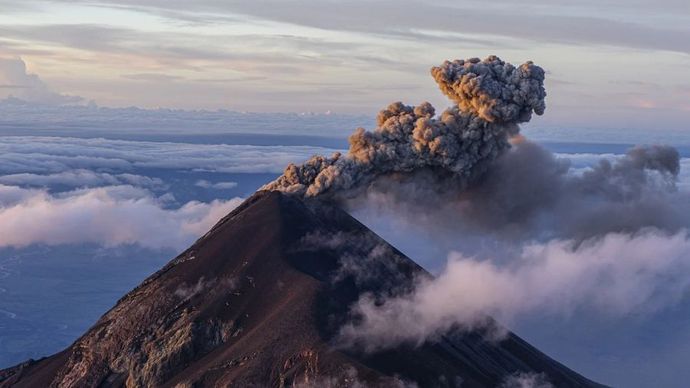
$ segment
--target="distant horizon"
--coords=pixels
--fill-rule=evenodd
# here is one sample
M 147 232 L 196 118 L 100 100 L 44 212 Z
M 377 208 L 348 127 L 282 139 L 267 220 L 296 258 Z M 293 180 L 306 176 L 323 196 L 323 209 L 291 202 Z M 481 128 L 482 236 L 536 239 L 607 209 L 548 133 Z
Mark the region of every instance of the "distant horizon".
M 148 108 L 135 106 L 121 107 L 102 106 L 95 104 L 69 104 L 59 105 L 30 102 L 16 97 L 0 98 L 0 135 L 8 135 L 13 123 L 21 124 L 22 131 L 32 129 L 28 124 L 33 123 L 43 131 L 57 127 L 64 129 L 71 123 L 77 124 L 85 134 L 100 128 L 81 128 L 82 123 L 94 124 L 107 120 L 107 130 L 116 132 L 120 130 L 139 131 L 143 134 L 172 133 L 187 131 L 186 135 L 191 139 L 194 135 L 223 134 L 267 135 L 272 134 L 315 136 L 345 139 L 358 127 L 374 129 L 376 113 L 364 114 L 333 112 L 282 112 L 240 111 L 223 108 L 216 109 Z M 633 126 L 613 124 L 609 126 L 559 124 L 549 119 L 548 105 L 544 116 L 535 118 L 529 123 L 522 125 L 522 133 L 536 141 L 598 143 L 634 145 L 639 144 L 657 144 L 690 145 L 690 140 L 684 127 L 670 128 L 656 128 L 642 121 Z M 190 133 L 188 126 L 190 121 L 199 125 Z M 75 117 L 74 113 L 94 113 L 87 116 Z M 139 112 L 142 116 L 123 115 L 134 111 Z M 69 130 L 76 135 L 77 127 Z

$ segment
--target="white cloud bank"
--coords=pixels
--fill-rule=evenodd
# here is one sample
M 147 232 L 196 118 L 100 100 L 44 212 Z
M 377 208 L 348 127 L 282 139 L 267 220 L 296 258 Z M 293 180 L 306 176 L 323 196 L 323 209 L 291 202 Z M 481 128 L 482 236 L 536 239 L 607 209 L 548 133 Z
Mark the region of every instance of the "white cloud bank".
M 611 233 L 579 243 L 569 240 L 558 240 L 524 245 L 516 256 L 506 264 L 465 256 L 456 252 L 450 254 L 446 267 L 435 280 L 420 280 L 415 293 L 388 299 L 383 304 L 373 298 L 362 298 L 353 310 L 363 321 L 343 327 L 342 337 L 371 350 L 407 342 L 420 343 L 443 333 L 452 327 L 472 328 L 485 323 L 484 318 L 489 314 L 504 323 L 529 313 L 555 314 L 566 316 L 593 309 L 600 315 L 619 318 L 630 314 L 651 313 L 679 302 L 688 295 L 690 288 L 690 236 L 687 229 L 671 235 L 653 228 L 633 234 Z
M 148 191 L 128 186 L 116 186 L 78 190 L 58 195 L 52 195 L 43 190 L 32 190 L 0 185 L 0 247 L 21 247 L 33 244 L 46 244 L 51 245 L 81 243 L 94 243 L 112 246 L 123 244 L 138 244 L 151 248 L 167 248 L 182 249 L 209 230 L 219 219 L 241 203 L 242 199 L 236 198 L 225 201 L 217 200 L 207 203 L 192 201 L 176 209 L 166 209 L 164 200 L 153 197 Z

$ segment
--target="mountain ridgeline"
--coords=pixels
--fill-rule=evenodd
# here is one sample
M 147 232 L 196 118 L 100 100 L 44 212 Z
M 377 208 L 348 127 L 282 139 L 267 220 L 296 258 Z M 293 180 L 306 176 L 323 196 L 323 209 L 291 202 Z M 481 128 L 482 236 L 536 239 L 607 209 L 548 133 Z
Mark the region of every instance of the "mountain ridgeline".
M 601 386 L 568 369 L 511 333 L 499 340 L 487 338 L 486 333 L 455 330 L 425 344 L 407 344 L 371 352 L 349 345 L 339 336 L 341 326 L 356 319 L 349 308 L 365 293 L 381 296 L 411 292 L 416 277 L 432 276 L 341 209 L 316 200 L 265 191 L 256 193 L 218 223 L 196 243 L 125 296 L 76 342 L 58 354 L 0 371 L 0 387 L 382 387 L 408 386 L 431 387 L 496 387 L 521 374 L 536 374 L 557 387 L 594 387 Z

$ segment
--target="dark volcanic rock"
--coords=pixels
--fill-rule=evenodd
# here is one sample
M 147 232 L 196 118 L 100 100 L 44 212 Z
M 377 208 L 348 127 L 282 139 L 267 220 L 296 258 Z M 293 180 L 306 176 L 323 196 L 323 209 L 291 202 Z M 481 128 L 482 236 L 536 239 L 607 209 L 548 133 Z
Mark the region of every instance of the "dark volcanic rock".
M 227 216 L 190 248 L 125 296 L 74 344 L 61 353 L 36 361 L 30 361 L 0 372 L 0 386 L 27 387 L 195 387 L 218 386 L 249 387 L 322 386 L 404 386 L 414 383 L 423 387 L 485 387 L 498 386 L 509 376 L 519 373 L 541 373 L 555 386 L 580 387 L 597 385 L 551 359 L 513 334 L 499 342 L 485 340 L 480 333 L 450 333 L 439 341 L 418 346 L 401 346 L 396 349 L 367 354 L 333 345 L 338 328 L 349 319 L 349 307 L 363 291 L 381 295 L 409 291 L 414 276 L 429 276 L 425 271 L 343 211 L 315 202 L 306 202 L 274 192 L 259 192 Z

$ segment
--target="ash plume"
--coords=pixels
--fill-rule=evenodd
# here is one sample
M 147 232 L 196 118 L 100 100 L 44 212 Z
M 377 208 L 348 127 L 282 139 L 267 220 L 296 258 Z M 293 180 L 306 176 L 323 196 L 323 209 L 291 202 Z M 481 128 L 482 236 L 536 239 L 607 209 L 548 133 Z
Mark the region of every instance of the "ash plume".
M 441 66 L 432 68 L 431 73 L 441 89 L 455 104 L 436 117 L 434 108 L 428 101 L 413 107 L 399 102 L 393 103 L 377 115 L 377 128 L 369 132 L 360 127 L 349 139 L 351 149 L 344 155 L 337 153 L 330 157 L 314 156 L 302 165 L 290 164 L 280 178 L 264 186 L 262 190 L 275 190 L 307 197 L 347 195 L 365 187 L 379 177 L 394 174 L 409 174 L 428 169 L 453 180 L 458 187 L 465 187 L 478 177 L 502 152 L 510 147 L 509 138 L 519 132 L 518 124 L 530 121 L 533 112 L 541 116 L 545 109 L 544 70 L 530 62 L 516 67 L 494 56 L 481 60 L 477 58 L 444 62 Z
M 425 264 L 447 260 L 436 278 L 419 278 L 411 291 L 381 296 L 364 295 L 349 308 L 353 319 L 339 330 L 339 342 L 371 352 L 403 343 L 417 345 L 440 338 L 452 329 L 471 330 L 485 327 L 487 315 L 507 323 L 531 313 L 571 316 L 576 312 L 619 317 L 650 314 L 678 303 L 690 288 L 690 194 L 677 189 L 681 157 L 675 148 L 661 145 L 637 146 L 612 160 L 603 159 L 581 172 L 572 168 L 569 161 L 520 136 L 519 124 L 545 112 L 544 70 L 528 61 L 517 68 L 492 56 L 482 61 L 475 59 L 447 62 L 430 70 L 443 93 L 455 103 L 438 116 L 428 102 L 415 107 L 396 102 L 379 113 L 374 131 L 359 129 L 351 136 L 348 153 L 314 157 L 301 165 L 289 165 L 282 176 L 262 188 L 303 196 L 336 200 L 367 225 L 381 223 L 403 234 L 404 243 L 425 247 L 434 256 Z M 341 265 L 358 279 L 375 272 L 365 265 L 371 254 L 359 252 L 343 256 Z
M 602 159 L 582 172 L 574 172 L 567 159 L 559 158 L 537 144 L 521 139 L 513 139 L 513 146 L 497 158 L 479 179 L 463 191 L 443 190 L 443 182 L 421 176 L 402 182 L 386 177 L 376 182 L 366 193 L 366 201 L 356 198 L 345 202 L 366 225 L 372 218 L 383 219 L 397 229 L 412 227 L 403 233 L 408 241 L 426 233 L 430 240 L 415 243 L 426 246 L 443 246 L 452 252 L 436 278 L 418 280 L 414 292 L 389 298 L 362 298 L 350 309 L 357 319 L 341 329 L 343 343 L 373 351 L 404 343 L 420 344 L 428 340 L 435 340 L 453 328 L 470 331 L 483 326 L 486 315 L 510 323 L 531 314 L 566 317 L 576 314 L 593 314 L 606 320 L 650 315 L 680 303 L 690 288 L 690 193 L 678 189 L 676 184 L 680 170 L 680 155 L 675 148 L 659 145 L 637 146 L 613 160 Z

